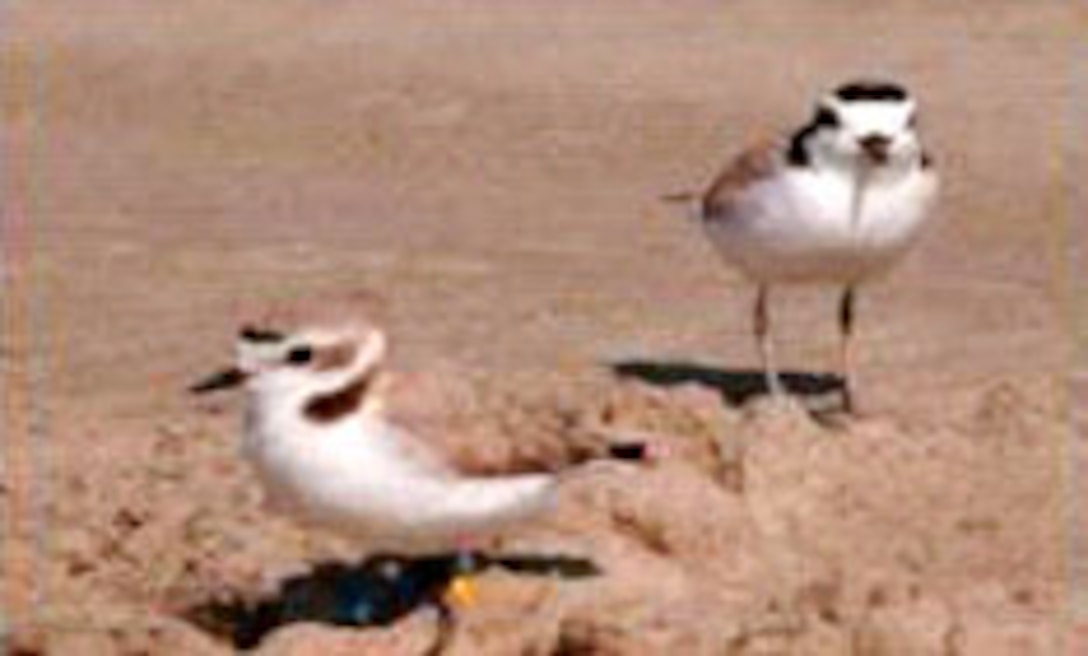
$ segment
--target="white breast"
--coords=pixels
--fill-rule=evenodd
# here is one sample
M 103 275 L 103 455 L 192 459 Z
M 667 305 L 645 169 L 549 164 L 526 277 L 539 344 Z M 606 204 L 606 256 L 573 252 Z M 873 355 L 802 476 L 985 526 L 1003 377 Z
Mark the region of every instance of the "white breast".
M 705 224 L 708 235 L 722 256 L 755 280 L 763 282 L 823 282 L 852 283 L 880 273 L 896 261 L 919 235 L 936 194 L 937 181 L 933 173 L 917 170 L 893 180 L 873 180 L 858 198 L 856 181 L 849 176 L 833 172 L 817 172 L 807 169 L 787 169 L 780 175 L 758 183 L 739 197 L 730 214 Z

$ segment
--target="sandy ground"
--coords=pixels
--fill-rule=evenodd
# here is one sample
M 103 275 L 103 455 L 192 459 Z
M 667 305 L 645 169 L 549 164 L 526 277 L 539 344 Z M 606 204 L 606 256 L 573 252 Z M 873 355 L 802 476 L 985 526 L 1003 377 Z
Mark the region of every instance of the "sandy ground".
M 184 385 L 224 361 L 238 319 L 269 305 L 334 300 L 380 316 L 395 339 L 395 368 L 407 382 L 395 402 L 459 457 L 501 468 L 533 461 L 560 462 L 576 446 L 609 434 L 648 434 L 669 446 L 668 461 L 610 472 L 569 490 L 554 517 L 495 546 L 501 552 L 583 559 L 601 571 L 596 577 L 489 570 L 480 577 L 480 602 L 460 616 L 448 649 L 454 654 L 1076 654 L 1068 624 L 1088 617 L 1088 534 L 1088 505 L 1075 503 L 1087 441 L 1073 439 L 1068 378 L 1087 291 L 1070 284 L 1076 193 L 1070 168 L 1085 160 L 1084 84 L 1076 84 L 1075 42 L 1088 34 L 1088 10 L 1073 2 L 935 2 L 785 1 L 457 2 L 130 0 L 41 0 L 6 7 L 4 28 L 5 296 L 4 614 L 13 652 L 28 654 L 228 653 L 263 621 L 253 617 L 262 600 L 277 621 L 255 648 L 266 654 L 419 654 L 434 642 L 436 619 L 423 608 L 382 627 L 329 627 L 313 597 L 342 580 L 365 549 L 304 532 L 262 511 L 257 486 L 234 452 L 240 400 L 194 403 Z M 924 128 L 947 180 L 939 227 L 900 270 L 862 297 L 862 416 L 829 422 L 749 396 L 755 355 L 747 329 L 751 291 L 659 196 L 699 184 L 751 135 L 779 130 L 803 118 L 811 95 L 849 75 L 876 71 L 901 77 L 924 99 Z M 835 344 L 833 304 L 827 293 L 800 291 L 781 296 L 775 308 L 783 361 L 798 373 L 827 372 Z

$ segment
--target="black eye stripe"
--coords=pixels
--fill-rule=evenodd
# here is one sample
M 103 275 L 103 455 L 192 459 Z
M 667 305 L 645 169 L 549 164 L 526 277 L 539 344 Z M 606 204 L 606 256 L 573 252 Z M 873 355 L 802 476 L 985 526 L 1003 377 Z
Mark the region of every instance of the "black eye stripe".
M 837 113 L 833 110 L 827 107 L 819 107 L 813 120 L 813 124 L 820 127 L 837 127 L 841 124 Z
M 304 411 L 308 418 L 321 423 L 329 423 L 343 418 L 355 412 L 364 401 L 372 386 L 376 372 L 372 370 L 362 374 L 338 390 L 331 393 L 314 396 L 306 403 Z
M 295 365 L 303 365 L 312 361 L 314 353 L 312 348 L 308 346 L 296 346 L 289 350 L 286 356 L 285 361 L 290 364 Z

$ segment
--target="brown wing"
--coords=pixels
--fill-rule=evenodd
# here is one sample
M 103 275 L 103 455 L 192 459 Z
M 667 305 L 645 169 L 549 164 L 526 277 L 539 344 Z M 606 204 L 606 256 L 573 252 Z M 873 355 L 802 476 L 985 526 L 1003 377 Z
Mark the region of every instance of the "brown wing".
M 701 198 L 701 215 L 706 220 L 716 220 L 726 217 L 741 192 L 753 183 L 772 176 L 780 165 L 780 155 L 782 146 L 779 141 L 769 139 L 757 143 L 736 156 L 715 179 Z

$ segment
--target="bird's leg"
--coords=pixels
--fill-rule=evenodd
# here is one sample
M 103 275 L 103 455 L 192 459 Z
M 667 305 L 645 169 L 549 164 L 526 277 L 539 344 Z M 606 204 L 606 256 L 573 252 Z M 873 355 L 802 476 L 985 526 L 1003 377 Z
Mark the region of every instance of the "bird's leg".
M 841 335 L 840 364 L 843 383 L 843 409 L 850 414 L 854 411 L 854 394 L 855 366 L 853 348 L 853 333 L 855 317 L 855 292 L 853 286 L 845 288 L 840 301 L 839 314 L 839 323 Z
M 456 625 L 458 609 L 470 607 L 476 603 L 477 593 L 472 577 L 479 568 L 475 543 L 471 538 L 462 537 L 457 539 L 453 565 L 453 574 L 443 593 L 436 601 L 435 605 L 438 611 L 438 631 L 435 643 L 426 653 L 427 656 L 439 656 L 444 653 L 451 642 Z
M 444 595 L 444 600 L 454 607 L 469 607 L 475 604 L 477 597 L 476 587 L 472 580 L 477 568 L 475 549 L 472 541 L 467 539 L 459 539 L 454 564 L 454 573 L 448 585 Z
M 759 347 L 761 358 L 761 364 L 764 374 L 768 392 L 772 397 L 781 398 L 785 396 L 785 391 L 780 380 L 775 364 L 773 339 L 770 332 L 770 321 L 768 307 L 768 288 L 761 284 L 758 289 L 754 307 L 754 331 Z

